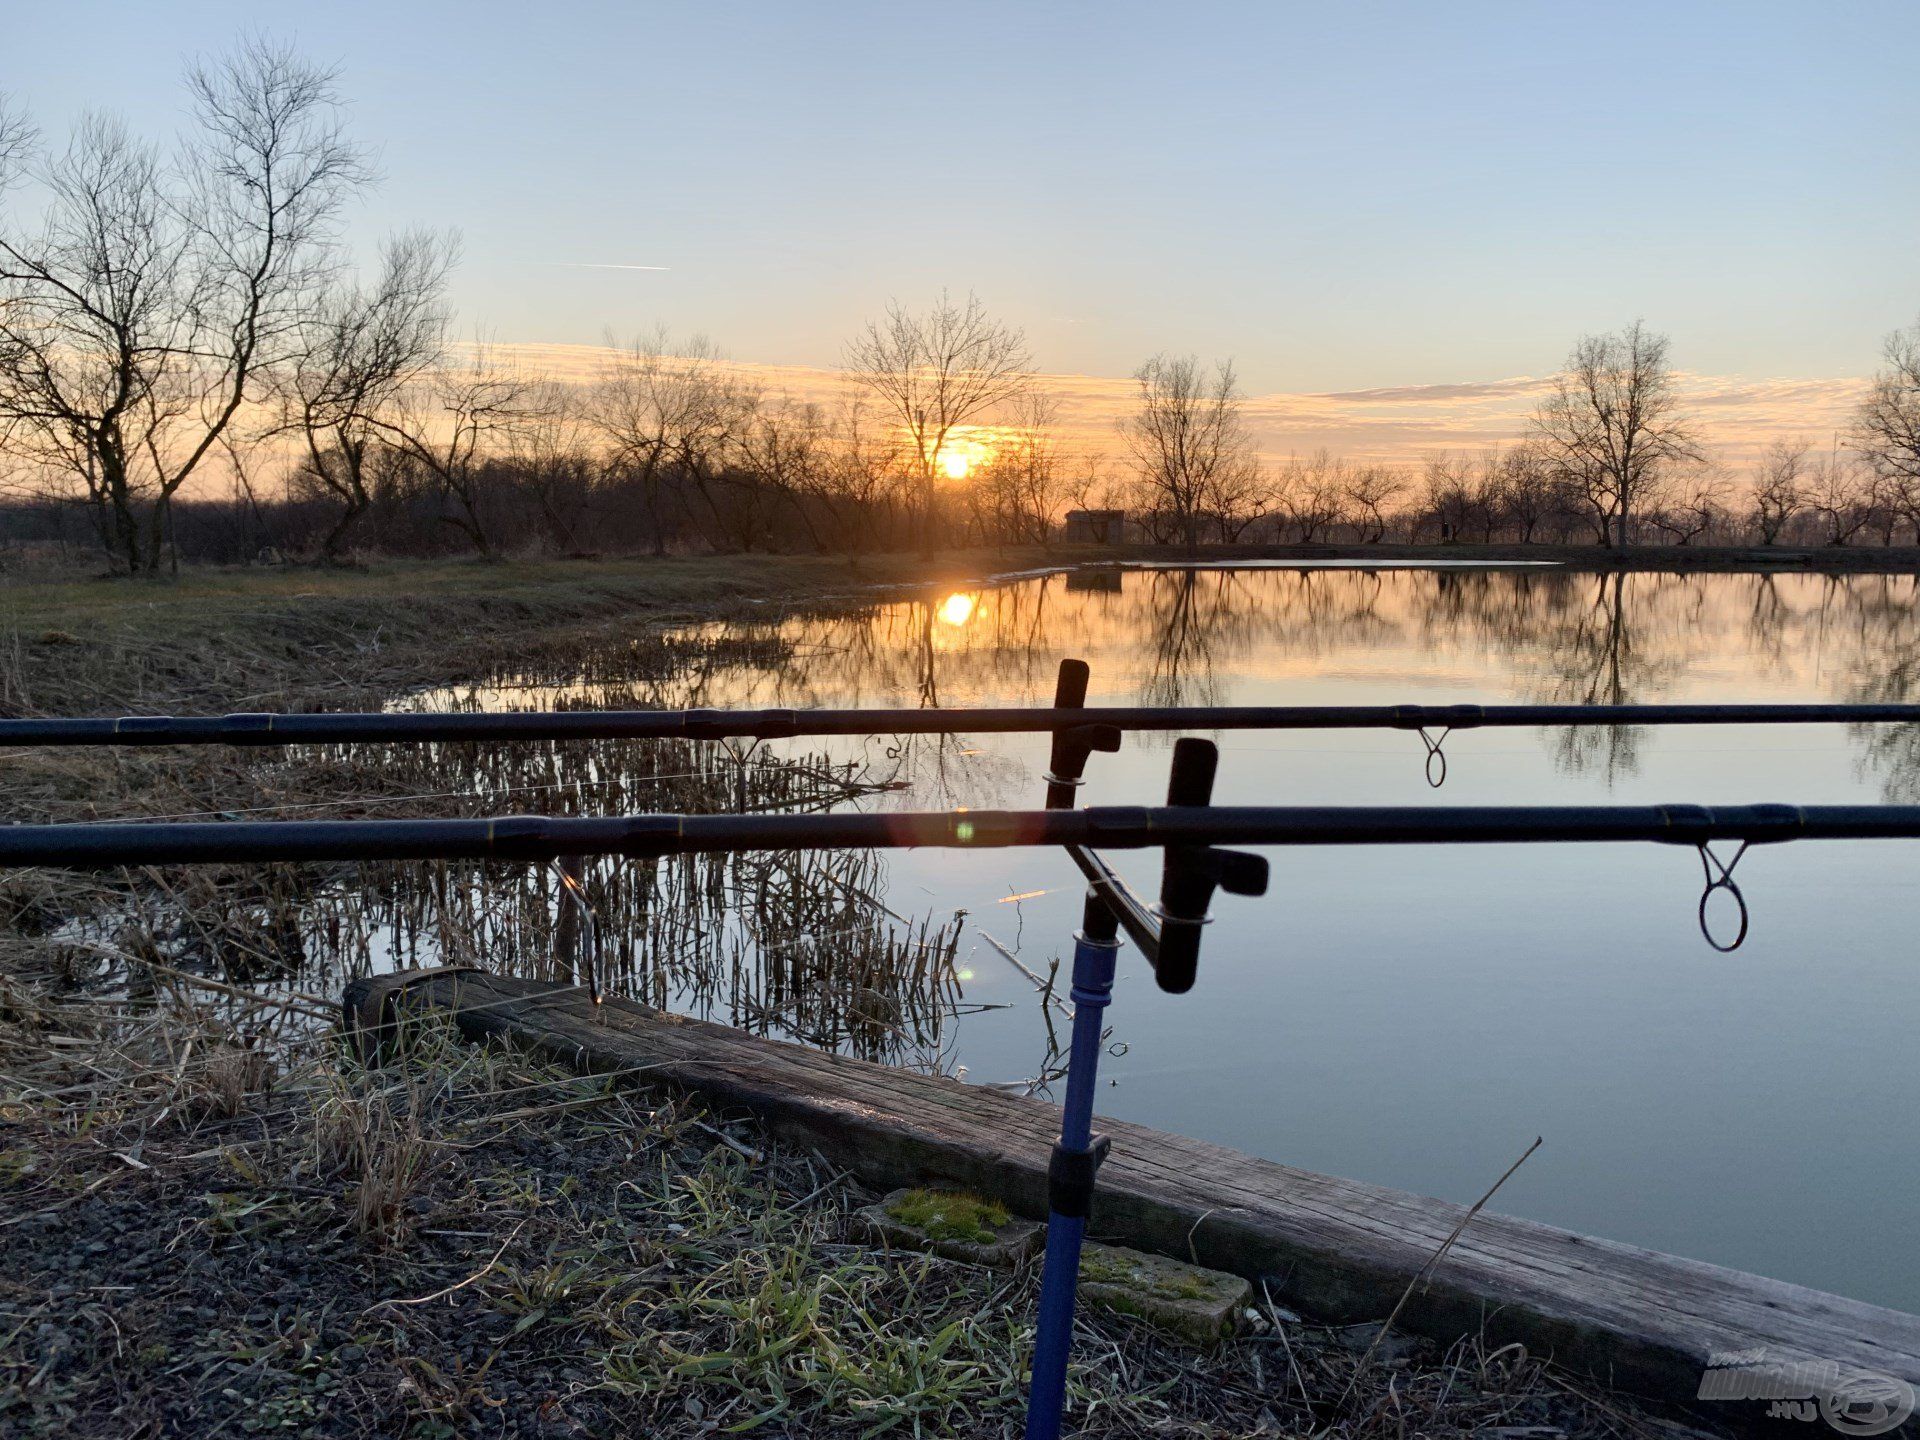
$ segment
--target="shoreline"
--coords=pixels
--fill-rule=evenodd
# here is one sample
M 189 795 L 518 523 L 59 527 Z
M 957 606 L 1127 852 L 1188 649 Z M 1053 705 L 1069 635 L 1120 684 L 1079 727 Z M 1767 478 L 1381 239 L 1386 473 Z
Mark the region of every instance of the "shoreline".
M 1394 1189 L 1320 1175 L 1125 1121 L 1101 1119 L 1115 1147 L 1099 1178 L 1090 1232 L 1099 1239 L 1241 1275 L 1264 1293 L 1326 1325 L 1362 1324 L 1392 1312 L 1400 1329 L 1445 1349 L 1466 1340 L 1515 1346 L 1587 1381 L 1732 1426 L 1761 1423 L 1761 1407 L 1696 1406 L 1716 1357 L 1735 1352 L 1832 1365 L 1920 1389 L 1920 1317 L 1777 1280 Z M 444 1019 L 471 1045 L 498 1045 L 589 1076 L 645 1075 L 645 1084 L 751 1120 L 773 1137 L 823 1157 L 877 1190 L 930 1184 L 996 1200 L 1035 1221 L 1046 1218 L 1046 1159 L 1058 1119 L 1055 1105 L 756 1036 L 613 997 L 596 1005 L 582 987 L 546 985 L 460 968 L 371 977 L 346 988 L 343 1024 L 363 1054 L 403 1054 L 407 1034 L 424 1019 Z M 1903 1415 L 1897 1435 L 1920 1436 L 1920 1421 Z
M 1587 544 L 1495 543 L 1409 544 L 1384 542 L 1376 544 L 1215 545 L 1190 554 L 1181 546 L 1141 545 L 1108 548 L 1076 547 L 1075 559 L 1082 564 L 1103 554 L 1113 563 L 1148 562 L 1174 569 L 1189 561 L 1207 569 L 1242 561 L 1293 562 L 1336 561 L 1364 568 L 1367 561 L 1416 568 L 1422 565 L 1552 565 L 1578 571 L 1670 573 L 1781 572 L 1902 574 L 1920 572 L 1920 546 L 1882 547 L 1750 547 L 1635 546 L 1623 550 Z
M 113 694 L 115 713 L 199 707 L 269 709 L 370 708 L 371 698 L 472 682 L 490 670 L 577 654 L 608 637 L 767 614 L 769 608 L 877 605 L 943 588 L 984 588 L 1049 574 L 1136 568 L 1162 571 L 1315 568 L 1662 575 L 1694 573 L 1920 575 L 1920 548 L 1788 549 L 1649 547 L 1614 552 L 1593 545 L 1376 545 L 1209 546 L 1193 556 L 1176 546 L 1074 547 L 957 550 L 930 559 L 906 552 L 851 558 L 756 553 L 653 558 L 385 561 L 342 567 L 193 567 L 164 579 L 0 573 L 0 714 L 78 714 Z

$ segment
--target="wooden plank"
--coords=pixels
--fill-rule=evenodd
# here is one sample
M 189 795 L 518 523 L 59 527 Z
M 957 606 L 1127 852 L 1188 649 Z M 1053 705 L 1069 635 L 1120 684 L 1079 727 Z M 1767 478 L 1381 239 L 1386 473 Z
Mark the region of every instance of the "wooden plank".
M 772 1041 L 615 999 L 596 1010 L 582 989 L 449 969 L 356 981 L 347 993 L 348 1025 L 366 1035 L 395 1020 L 397 1001 L 448 1008 L 469 1039 L 496 1038 L 588 1072 L 639 1071 L 634 1080 L 698 1093 L 716 1105 L 750 1111 L 782 1138 L 813 1147 L 876 1188 L 935 1182 L 998 1197 L 1022 1214 L 1045 1216 L 1045 1170 L 1059 1115 L 1051 1104 Z M 1693 1401 L 1712 1354 L 1764 1349 L 1769 1362 L 1831 1362 L 1920 1386 L 1920 1317 L 1749 1274 L 1482 1211 L 1402 1312 L 1400 1327 L 1445 1342 L 1475 1330 L 1616 1386 L 1670 1402 Z M 1283 1166 L 1211 1144 L 1117 1120 L 1101 1121 L 1114 1149 L 1100 1176 L 1094 1219 L 1096 1236 L 1266 1281 L 1277 1299 L 1334 1323 L 1382 1319 L 1465 1213 L 1461 1205 Z M 1725 1423 L 1751 1420 L 1761 1405 L 1704 1406 Z M 1897 1433 L 1920 1438 L 1920 1418 L 1910 1417 Z

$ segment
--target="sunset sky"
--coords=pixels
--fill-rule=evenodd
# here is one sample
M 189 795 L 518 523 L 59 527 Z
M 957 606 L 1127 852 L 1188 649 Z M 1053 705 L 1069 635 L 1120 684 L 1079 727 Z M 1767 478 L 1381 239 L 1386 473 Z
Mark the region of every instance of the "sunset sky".
M 412 223 L 459 229 L 466 255 L 455 290 L 463 321 L 513 345 L 568 348 L 662 324 L 711 336 L 729 354 L 804 392 L 828 387 L 847 335 L 889 301 L 971 290 L 1020 327 L 1086 434 L 1106 433 L 1133 367 L 1160 349 L 1236 358 L 1263 447 L 1394 457 L 1511 435 L 1575 335 L 1641 318 L 1669 334 L 1710 437 L 1734 446 L 1785 428 L 1821 437 L 1841 423 L 1887 332 L 1920 312 L 1919 6 L 1907 3 L 1196 5 L 664 5 L 332 3 L 287 22 L 255 3 L 10 5 L 0 79 L 56 131 L 87 105 L 111 104 L 151 131 L 179 123 L 179 64 L 263 22 L 341 67 L 358 134 L 378 145 L 386 182 L 353 226 L 360 237 Z M 579 366 L 584 351 L 533 347 L 527 353 Z

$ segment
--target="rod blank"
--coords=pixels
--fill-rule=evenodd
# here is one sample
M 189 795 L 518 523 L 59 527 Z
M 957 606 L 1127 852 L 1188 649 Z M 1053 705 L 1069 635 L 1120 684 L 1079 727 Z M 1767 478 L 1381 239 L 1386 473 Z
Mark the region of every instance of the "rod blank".
M 407 743 L 670 738 L 701 740 L 808 736 L 973 733 L 1054 733 L 1088 725 L 1136 731 L 1313 730 L 1675 725 L 1920 723 L 1920 704 L 1828 704 L 1474 705 L 1114 707 L 997 707 L 942 709 L 819 709 L 437 713 L 235 714 L 216 716 L 139 716 L 0 720 L 0 748 L 55 744 L 85 746 L 223 745 L 253 747 L 340 743 Z
M 49 866 L 81 869 L 157 863 L 447 859 L 544 861 L 570 855 L 641 855 L 746 850 L 949 848 L 969 849 L 1064 845 L 1123 850 L 1185 845 L 1341 845 L 1546 842 L 1653 842 L 1694 845 L 1720 840 L 1772 843 L 1796 840 L 1920 838 L 1920 805 L 1756 805 L 1711 808 L 1691 805 L 1538 807 L 1093 807 L 1072 811 L 968 811 L 883 814 L 639 815 L 592 818 L 517 816 L 483 819 L 68 824 L 0 826 L 0 867 Z

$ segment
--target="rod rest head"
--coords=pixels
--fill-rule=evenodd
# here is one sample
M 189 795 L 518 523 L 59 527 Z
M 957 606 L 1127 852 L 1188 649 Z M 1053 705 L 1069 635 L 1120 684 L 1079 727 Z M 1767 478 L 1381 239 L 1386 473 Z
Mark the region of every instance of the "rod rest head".
M 1233 894 L 1253 896 L 1266 893 L 1269 874 L 1266 858 L 1244 852 L 1205 846 L 1167 846 L 1159 901 L 1155 909 L 1161 925 L 1159 952 L 1154 974 L 1162 991 L 1181 994 L 1192 988 L 1196 975 L 1203 927 L 1209 921 L 1208 910 L 1216 887 Z M 1218 766 L 1218 750 L 1212 741 L 1187 736 L 1176 742 L 1166 802 L 1171 806 L 1208 806 Z
M 1076 725 L 1053 731 L 1047 785 L 1046 809 L 1071 809 L 1091 752 L 1117 752 L 1121 744 L 1121 733 L 1116 726 L 1096 723 Z M 1077 710 L 1084 709 L 1091 669 L 1084 660 L 1069 658 L 1060 661 L 1053 704 L 1056 709 Z

